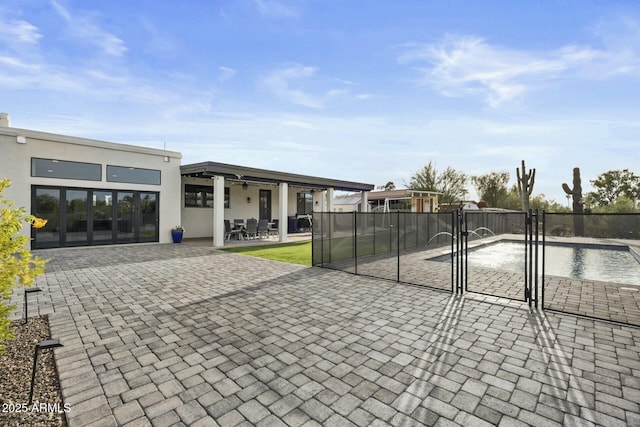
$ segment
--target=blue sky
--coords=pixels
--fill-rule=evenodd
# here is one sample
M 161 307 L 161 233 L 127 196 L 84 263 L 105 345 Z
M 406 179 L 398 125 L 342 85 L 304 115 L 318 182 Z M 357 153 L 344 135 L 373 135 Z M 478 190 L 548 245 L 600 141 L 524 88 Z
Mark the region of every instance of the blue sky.
M 572 167 L 581 167 L 584 192 L 590 189 L 589 181 L 607 170 L 628 168 L 640 174 L 640 3 L 633 1 L 566 0 L 550 1 L 439 1 L 203 0 L 195 1 L 4 0 L 0 5 L 0 111 L 11 113 L 12 125 L 18 127 L 173 150 L 183 152 L 183 164 L 208 160 L 382 185 L 390 180 L 401 188 L 415 172 L 431 160 L 440 171 L 450 166 L 471 175 L 507 170 L 515 184 L 515 170 L 523 159 L 538 171 L 534 191 L 566 204 L 561 184 L 572 181 Z

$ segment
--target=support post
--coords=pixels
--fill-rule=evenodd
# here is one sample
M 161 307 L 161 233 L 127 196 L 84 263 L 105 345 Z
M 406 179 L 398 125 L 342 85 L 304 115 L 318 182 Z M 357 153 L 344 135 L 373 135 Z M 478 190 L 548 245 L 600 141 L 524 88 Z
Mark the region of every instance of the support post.
M 329 212 L 333 212 L 333 208 L 334 190 L 333 188 L 327 188 L 326 193 L 325 191 L 326 201 L 326 211 Z
M 280 218 L 278 226 L 279 242 L 287 242 L 288 238 L 288 185 L 285 181 L 279 184 L 279 218 Z
M 214 176 L 213 179 L 214 188 L 213 189 L 214 193 L 213 210 L 213 247 L 224 247 L 224 241 L 225 232 L 224 221 L 224 176 Z

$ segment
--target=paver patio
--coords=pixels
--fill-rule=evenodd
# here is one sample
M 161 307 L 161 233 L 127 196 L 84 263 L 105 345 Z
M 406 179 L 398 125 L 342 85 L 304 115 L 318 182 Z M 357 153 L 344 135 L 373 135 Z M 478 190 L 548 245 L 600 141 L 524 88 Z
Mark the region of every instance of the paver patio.
M 136 245 L 130 246 L 37 251 L 38 255 L 51 259 L 45 275 L 37 282 L 44 292 L 31 300 L 30 312 L 49 313 L 53 337 L 62 339 L 65 347 L 55 350 L 64 399 L 71 407 L 69 426 L 152 425 L 230 426 L 235 425 L 399 425 L 539 425 L 640 425 L 640 329 L 559 314 L 530 312 L 524 304 L 473 294 L 457 297 L 441 291 L 317 268 L 310 268 L 185 245 Z M 21 298 L 16 293 L 16 318 L 21 316 Z

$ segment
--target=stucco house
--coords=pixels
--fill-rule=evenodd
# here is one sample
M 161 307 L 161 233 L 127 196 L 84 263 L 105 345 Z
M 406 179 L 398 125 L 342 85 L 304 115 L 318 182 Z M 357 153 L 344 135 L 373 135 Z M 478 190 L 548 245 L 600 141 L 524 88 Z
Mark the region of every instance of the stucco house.
M 49 221 L 43 229 L 33 230 L 26 226 L 23 232 L 32 237 L 32 248 L 41 248 L 153 242 L 167 243 L 171 241 L 171 229 L 178 224 L 186 228 L 185 237 L 211 237 L 214 246 L 223 246 L 225 234 L 224 220 L 256 218 L 278 223 L 279 241 L 286 241 L 289 233 L 297 231 L 297 225 L 292 222 L 315 211 L 331 211 L 334 190 L 359 192 L 364 200 L 374 185 L 210 162 L 181 165 L 181 153 L 11 127 L 9 116 L 4 112 L 0 117 L 0 178 L 10 178 L 13 186 L 7 190 L 6 197 L 34 214 Z
M 332 211 L 337 212 L 387 212 L 392 211 L 421 212 L 436 212 L 439 210 L 438 197 L 441 193 L 430 191 L 425 191 L 406 189 L 397 189 L 393 190 L 381 190 L 369 192 L 365 204 L 362 204 L 363 199 L 360 194 L 355 193 L 339 195 L 334 198 Z M 365 206 L 364 210 L 361 206 Z

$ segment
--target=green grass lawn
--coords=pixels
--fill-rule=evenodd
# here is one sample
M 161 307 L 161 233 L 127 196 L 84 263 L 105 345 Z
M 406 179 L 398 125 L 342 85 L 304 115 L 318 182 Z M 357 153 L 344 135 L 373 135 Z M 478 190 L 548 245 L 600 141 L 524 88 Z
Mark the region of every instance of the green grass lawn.
M 222 249 L 225 251 L 263 258 L 303 265 L 307 266 L 311 266 L 312 256 L 312 243 L 310 241 L 306 242 L 288 243 L 260 246 L 248 246 Z

